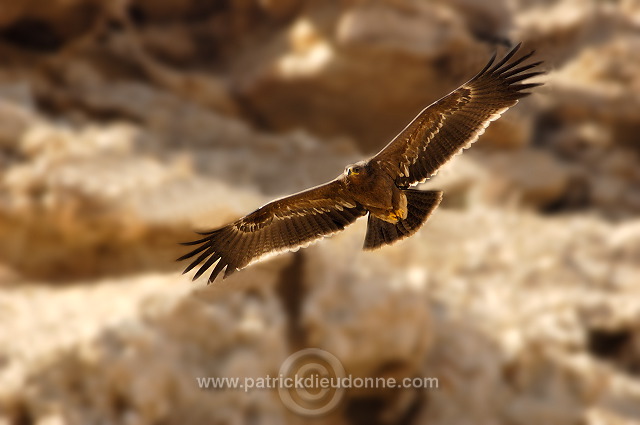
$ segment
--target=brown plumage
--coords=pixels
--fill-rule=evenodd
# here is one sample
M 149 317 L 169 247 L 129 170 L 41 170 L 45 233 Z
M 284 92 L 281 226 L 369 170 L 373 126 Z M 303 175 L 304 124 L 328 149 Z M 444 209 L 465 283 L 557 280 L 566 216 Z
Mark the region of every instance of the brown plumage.
M 194 276 L 195 280 L 215 264 L 208 282 L 213 281 L 224 268 L 224 278 L 266 256 L 303 247 L 316 240 L 340 231 L 360 217 L 368 214 L 368 225 L 364 245 L 364 250 L 372 250 L 408 237 L 418 230 L 441 201 L 442 191 L 421 191 L 408 188 L 433 176 L 442 165 L 476 140 L 493 120 L 530 93 L 523 91 L 540 85 L 540 83 L 522 83 L 526 79 L 543 73 L 538 71 L 526 72 L 542 62 L 520 65 L 532 56 L 532 52 L 516 60 L 511 60 L 519 48 L 519 44 L 495 65 L 495 53 L 483 70 L 456 90 L 427 107 L 383 149 L 371 159 L 348 166 L 344 173 L 329 183 L 268 203 L 250 214 L 230 224 L 202 234 L 203 238 L 184 245 L 200 245 L 178 260 L 196 257 L 186 269 L 185 273 L 202 264 Z

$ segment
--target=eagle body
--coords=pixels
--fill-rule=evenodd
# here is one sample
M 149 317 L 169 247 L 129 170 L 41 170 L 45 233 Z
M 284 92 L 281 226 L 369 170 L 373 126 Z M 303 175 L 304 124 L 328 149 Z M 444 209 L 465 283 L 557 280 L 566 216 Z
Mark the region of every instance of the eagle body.
M 435 175 L 442 165 L 476 141 L 486 128 L 504 112 L 530 93 L 525 90 L 537 87 L 541 83 L 523 83 L 523 81 L 544 73 L 540 71 L 526 72 L 541 65 L 541 61 L 522 65 L 535 52 L 513 59 L 521 45 L 519 44 L 495 64 L 496 53 L 481 71 L 457 89 L 424 109 L 386 146 L 372 158 L 347 166 L 342 174 L 330 182 L 289 196 L 274 200 L 232 223 L 200 234 L 205 237 L 183 244 L 197 247 L 177 260 L 193 258 L 185 273 L 200 265 L 193 279 L 197 279 L 210 268 L 214 267 L 209 277 L 210 283 L 224 270 L 225 277 L 267 256 L 304 247 L 317 240 L 340 231 L 361 217 L 369 215 L 363 249 L 370 250 L 394 243 L 412 235 L 420 228 L 442 200 L 442 191 L 423 191 L 410 188 Z
M 337 179 L 344 179 L 348 191 L 356 202 L 363 206 L 371 214 L 380 219 L 393 223 L 397 222 L 401 218 L 406 218 L 407 212 L 407 199 L 401 188 L 397 186 L 393 175 L 381 165 L 379 161 L 361 161 L 346 168 L 344 174 Z M 361 170 L 355 173 L 351 170 L 355 169 Z

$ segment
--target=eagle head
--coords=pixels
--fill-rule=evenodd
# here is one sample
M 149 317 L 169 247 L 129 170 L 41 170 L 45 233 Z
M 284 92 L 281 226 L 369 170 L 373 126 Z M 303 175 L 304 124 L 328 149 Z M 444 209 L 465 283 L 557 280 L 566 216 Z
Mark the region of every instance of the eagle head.
M 366 161 L 361 161 L 354 164 L 352 164 L 346 167 L 344 173 L 347 177 L 358 176 L 362 176 L 366 174 L 368 170 L 367 163 Z

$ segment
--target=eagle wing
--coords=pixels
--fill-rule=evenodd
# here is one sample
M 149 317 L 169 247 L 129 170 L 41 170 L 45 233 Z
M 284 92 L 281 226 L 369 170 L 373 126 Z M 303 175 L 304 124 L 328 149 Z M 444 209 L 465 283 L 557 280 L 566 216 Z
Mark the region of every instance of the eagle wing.
M 485 67 L 477 75 L 454 91 L 427 107 L 384 148 L 372 159 L 394 176 L 399 187 L 407 187 L 422 182 L 436 173 L 438 169 L 452 157 L 475 142 L 491 122 L 499 118 L 504 112 L 530 93 L 522 91 L 541 85 L 541 83 L 522 83 L 522 81 L 545 72 L 525 72 L 543 63 L 537 62 L 519 66 L 534 54 L 533 51 L 514 61 L 510 61 L 520 47 L 521 43 L 511 50 L 504 58 L 494 65 L 496 57 L 495 53 Z
M 224 278 L 256 261 L 270 255 L 297 249 L 321 238 L 340 231 L 367 212 L 362 206 L 351 200 L 342 180 L 337 179 L 325 184 L 270 202 L 248 215 L 230 224 L 202 234 L 204 238 L 182 245 L 199 245 L 197 248 L 178 259 L 178 261 L 197 256 L 184 272 L 185 273 L 201 264 L 193 279 L 196 279 L 216 263 L 208 282 L 213 282 L 220 272 L 226 267 Z

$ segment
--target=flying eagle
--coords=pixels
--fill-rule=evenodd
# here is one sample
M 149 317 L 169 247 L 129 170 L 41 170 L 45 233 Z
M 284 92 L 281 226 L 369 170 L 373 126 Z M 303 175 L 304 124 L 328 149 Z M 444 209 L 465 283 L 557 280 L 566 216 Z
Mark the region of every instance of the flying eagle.
M 340 231 L 359 218 L 368 214 L 367 230 L 363 249 L 372 250 L 408 237 L 416 232 L 439 204 L 442 198 L 442 191 L 422 191 L 409 188 L 434 175 L 443 164 L 477 140 L 491 122 L 530 93 L 525 91 L 542 84 L 522 82 L 543 72 L 525 72 L 538 66 L 541 62 L 520 65 L 533 55 L 533 51 L 515 60 L 511 60 L 520 47 L 520 43 L 494 65 L 496 53 L 478 74 L 449 94 L 422 110 L 391 142 L 372 158 L 347 166 L 344 172 L 333 181 L 271 202 L 230 224 L 201 234 L 204 238 L 183 244 L 199 246 L 177 260 L 196 257 L 186 269 L 185 273 L 202 264 L 193 277 L 194 281 L 215 264 L 208 281 L 212 283 L 225 267 L 224 278 L 258 260 L 270 255 L 293 250 Z

